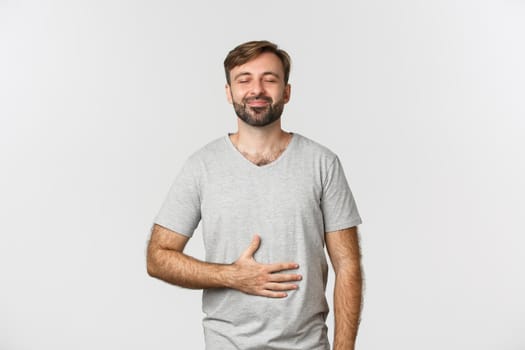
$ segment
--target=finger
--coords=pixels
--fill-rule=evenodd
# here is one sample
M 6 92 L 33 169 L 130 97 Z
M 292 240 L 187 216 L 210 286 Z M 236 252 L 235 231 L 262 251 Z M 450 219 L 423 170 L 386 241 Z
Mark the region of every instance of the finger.
M 255 234 L 250 244 L 247 248 L 241 255 L 241 257 L 246 258 L 252 258 L 255 252 L 256 252 L 260 245 L 260 237 L 256 234 Z
M 288 270 L 291 270 L 299 268 L 299 265 L 296 263 L 277 263 L 275 264 L 269 264 L 268 267 L 268 271 L 272 272 L 276 272 Z
M 278 291 L 285 291 L 294 290 L 298 289 L 298 286 L 294 284 L 274 283 L 269 283 L 265 284 L 265 290 Z
M 276 273 L 274 274 L 270 274 L 270 276 L 268 280 L 270 282 L 281 282 L 298 281 L 302 280 L 302 275 L 298 274 L 284 274 Z
M 277 291 L 266 290 L 262 290 L 258 295 L 270 298 L 284 298 L 288 296 L 289 295 L 285 292 Z

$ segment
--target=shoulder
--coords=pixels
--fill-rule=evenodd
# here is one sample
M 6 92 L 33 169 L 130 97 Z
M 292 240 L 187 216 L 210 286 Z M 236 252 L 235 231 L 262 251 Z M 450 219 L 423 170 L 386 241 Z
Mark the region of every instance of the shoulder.
M 188 159 L 197 159 L 213 157 L 224 153 L 225 146 L 227 145 L 225 141 L 225 136 L 221 136 L 214 139 L 203 146 L 196 150 L 190 155 Z
M 306 156 L 319 162 L 331 164 L 337 157 L 336 153 L 326 146 L 310 138 L 298 133 L 293 133 L 297 137 L 296 144 L 298 152 Z
M 202 170 L 207 165 L 214 163 L 221 160 L 227 153 L 227 145 L 226 141 L 225 136 L 221 136 L 214 139 L 203 146 L 192 152 L 185 160 L 184 167 L 191 169 L 194 171 Z

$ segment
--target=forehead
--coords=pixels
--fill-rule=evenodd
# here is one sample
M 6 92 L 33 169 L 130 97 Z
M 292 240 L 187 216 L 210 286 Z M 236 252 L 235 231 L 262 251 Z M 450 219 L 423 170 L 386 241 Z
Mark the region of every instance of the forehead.
M 272 72 L 277 74 L 282 78 L 284 74 L 284 68 L 282 63 L 278 56 L 273 53 L 269 52 L 265 52 L 251 60 L 241 65 L 234 67 L 230 72 L 232 77 L 236 74 L 242 73 L 261 74 L 265 72 Z

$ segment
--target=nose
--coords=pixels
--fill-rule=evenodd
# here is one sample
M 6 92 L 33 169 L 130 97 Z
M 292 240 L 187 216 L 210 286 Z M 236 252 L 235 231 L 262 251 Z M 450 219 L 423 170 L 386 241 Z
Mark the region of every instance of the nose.
M 252 95 L 258 96 L 263 93 L 264 93 L 264 87 L 262 83 L 262 81 L 256 79 L 252 82 L 251 91 Z

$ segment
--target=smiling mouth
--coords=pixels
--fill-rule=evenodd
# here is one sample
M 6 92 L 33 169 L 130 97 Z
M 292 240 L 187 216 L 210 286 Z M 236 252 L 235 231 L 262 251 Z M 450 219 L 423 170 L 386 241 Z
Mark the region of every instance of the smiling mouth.
M 256 108 L 259 107 L 265 107 L 270 104 L 269 103 L 268 101 L 260 100 L 255 100 L 247 103 L 248 106 Z
M 271 104 L 272 101 L 271 98 L 262 95 L 260 96 L 254 96 L 246 99 L 245 101 L 245 105 L 247 105 L 251 107 L 265 107 Z

